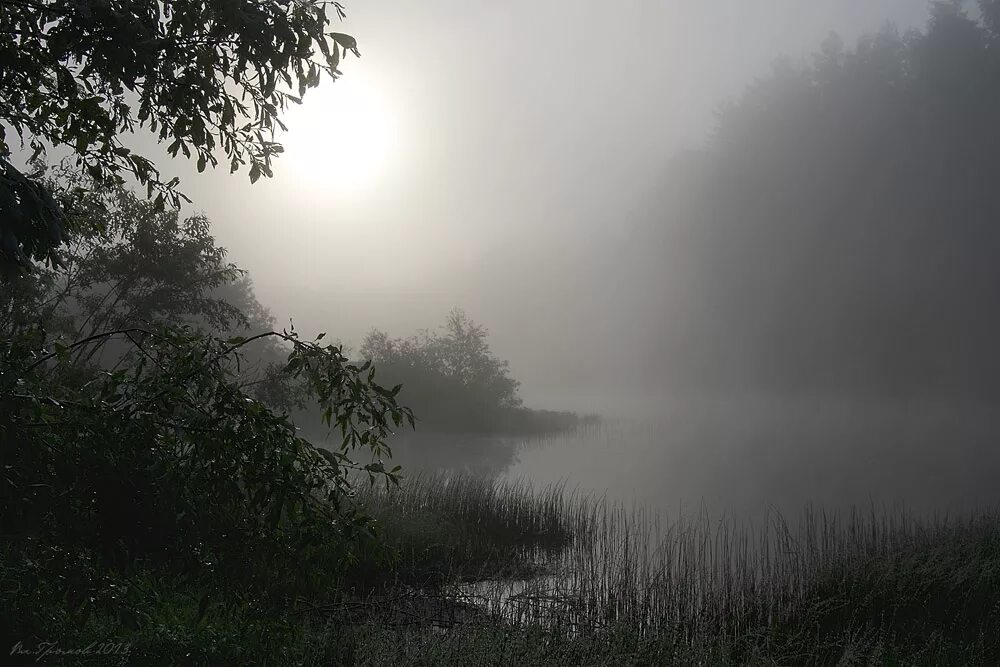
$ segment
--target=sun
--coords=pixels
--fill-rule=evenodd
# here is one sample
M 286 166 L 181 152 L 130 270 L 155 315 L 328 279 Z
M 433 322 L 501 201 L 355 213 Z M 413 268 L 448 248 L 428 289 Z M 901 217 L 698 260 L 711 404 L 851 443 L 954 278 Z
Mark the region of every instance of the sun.
M 329 81 L 307 92 L 301 105 L 289 107 L 284 120 L 289 130 L 280 138 L 285 151 L 279 160 L 279 170 L 302 186 L 321 191 L 353 194 L 372 189 L 377 186 L 395 147 L 395 129 L 390 106 L 378 87 L 362 75 L 351 73 L 334 82 Z

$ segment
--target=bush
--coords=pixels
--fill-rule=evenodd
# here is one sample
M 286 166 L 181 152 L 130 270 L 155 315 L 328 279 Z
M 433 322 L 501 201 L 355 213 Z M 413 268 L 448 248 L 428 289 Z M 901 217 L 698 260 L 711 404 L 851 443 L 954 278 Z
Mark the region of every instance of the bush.
M 413 421 L 412 413 L 396 403 L 394 393 L 376 384 L 373 369 L 348 363 L 340 347 L 301 341 L 294 332 L 268 333 L 292 345 L 285 371 L 306 384 L 321 408 L 325 424 L 340 433 L 339 451 L 322 453 L 298 435 L 290 420 L 242 391 L 239 383 L 240 349 L 254 339 L 211 337 L 183 327 L 117 330 L 51 349 L 39 330 L 5 340 L 0 355 L 0 452 L 5 475 L 0 481 L 0 520 L 6 533 L 27 544 L 64 545 L 87 552 L 123 571 L 141 564 L 285 594 L 340 571 L 351 561 L 355 545 L 371 536 L 368 519 L 352 501 L 359 475 L 388 484 L 397 478 L 382 462 L 389 428 Z M 102 370 L 76 362 L 76 351 L 114 339 L 127 341 L 138 352 L 122 370 Z M 372 463 L 355 463 L 351 451 L 369 449 Z

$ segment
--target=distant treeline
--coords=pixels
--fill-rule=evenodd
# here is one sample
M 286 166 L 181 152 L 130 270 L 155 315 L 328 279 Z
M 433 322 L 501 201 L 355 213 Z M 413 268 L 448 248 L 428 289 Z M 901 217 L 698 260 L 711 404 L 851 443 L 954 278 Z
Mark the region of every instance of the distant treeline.
M 660 193 L 657 229 L 641 243 L 654 253 L 647 261 L 663 268 L 655 297 L 665 315 L 655 354 L 660 361 L 647 366 L 653 380 L 709 390 L 994 396 L 1000 394 L 1000 153 L 1000 2 L 988 0 L 971 16 L 960 2 L 934 2 L 927 30 L 902 34 L 889 27 L 850 46 L 832 34 L 808 66 L 784 60 L 719 113 L 717 128 L 704 147 L 678 159 Z
M 418 428 L 438 432 L 533 434 L 552 432 L 573 428 L 582 422 L 597 420 L 595 416 L 581 417 L 574 413 L 524 408 L 517 392 L 520 383 L 509 375 L 509 362 L 497 358 L 489 348 L 486 329 L 473 321 L 461 310 L 455 309 L 448 316 L 444 325 L 435 331 L 424 330 L 408 338 L 392 338 L 383 331 L 373 330 L 367 335 L 360 349 L 360 357 L 373 363 L 381 383 L 388 385 L 401 385 L 400 400 L 413 409 L 418 418 Z

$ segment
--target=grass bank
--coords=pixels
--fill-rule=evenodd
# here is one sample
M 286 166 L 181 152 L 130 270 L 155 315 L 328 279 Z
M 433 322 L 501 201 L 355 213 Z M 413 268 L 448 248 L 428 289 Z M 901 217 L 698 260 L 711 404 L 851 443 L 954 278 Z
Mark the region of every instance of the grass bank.
M 1000 517 L 989 511 L 955 517 L 918 518 L 899 511 L 868 509 L 835 514 L 808 507 L 794 522 L 773 514 L 755 526 L 701 515 L 668 521 L 641 508 L 626 508 L 557 487 L 534 490 L 529 485 L 463 476 L 430 475 L 405 480 L 400 489 L 367 488 L 357 500 L 375 515 L 380 542 L 361 552 L 343 580 L 320 583 L 307 595 L 262 597 L 254 588 L 226 588 L 209 579 L 186 581 L 139 565 L 113 572 L 97 569 L 78 554 L 64 554 L 61 568 L 38 569 L 42 558 L 24 560 L 5 549 L 1 572 L 6 643 L 56 636 L 65 644 L 98 641 L 129 642 L 132 651 L 120 664 L 357 664 L 361 665 L 734 664 L 1000 664 Z M 65 591 L 90 591 L 91 600 L 68 599 Z

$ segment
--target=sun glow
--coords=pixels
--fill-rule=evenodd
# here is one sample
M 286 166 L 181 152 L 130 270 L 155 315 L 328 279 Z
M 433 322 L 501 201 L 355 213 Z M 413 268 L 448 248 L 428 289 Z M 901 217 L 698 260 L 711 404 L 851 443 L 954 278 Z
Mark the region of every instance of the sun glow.
M 351 73 L 335 82 L 328 82 L 306 93 L 303 104 L 289 107 L 285 120 L 288 130 L 281 139 L 285 151 L 279 160 L 278 170 L 300 185 L 327 192 L 355 193 L 369 189 L 377 185 L 395 148 L 395 128 L 389 105 L 376 86 L 361 75 Z

